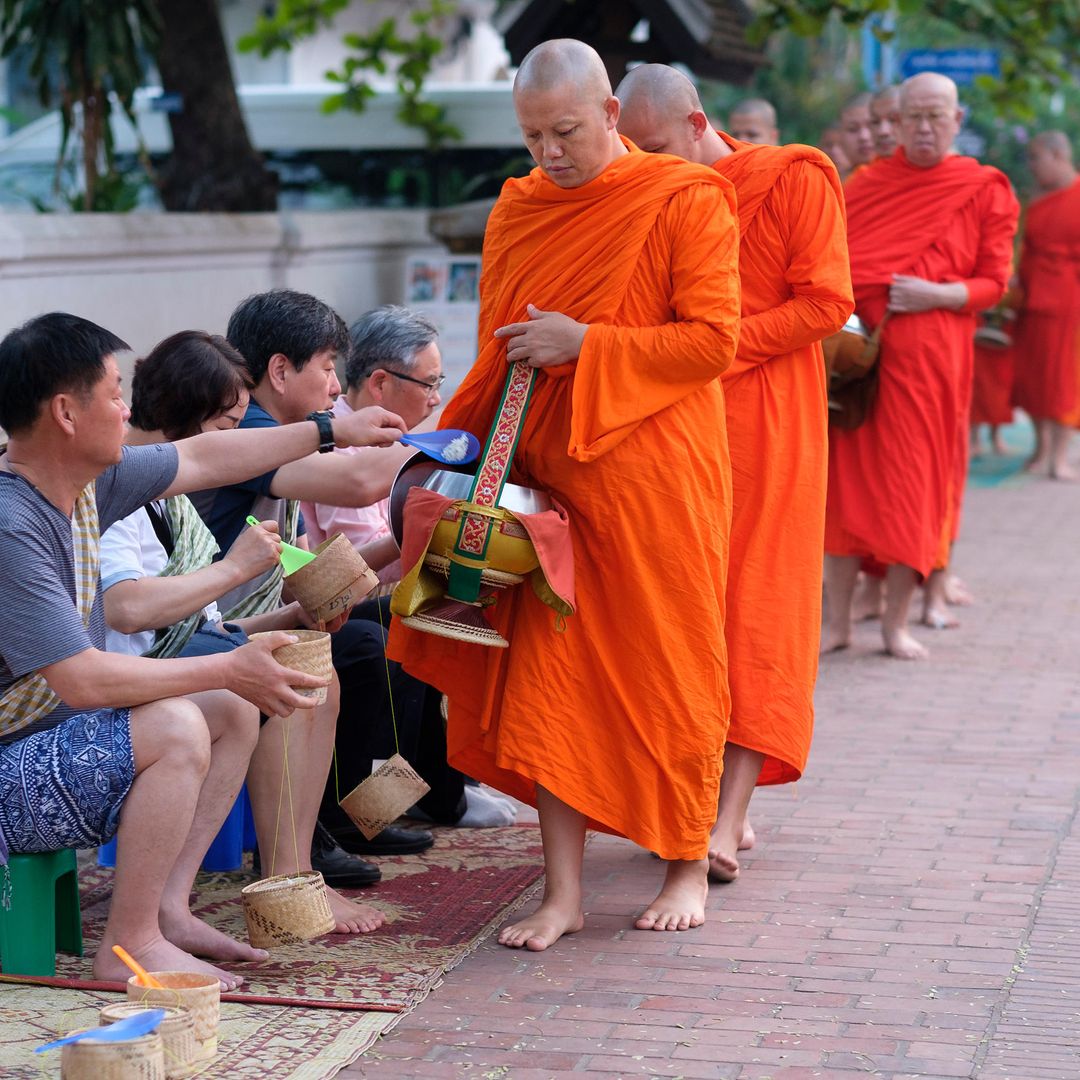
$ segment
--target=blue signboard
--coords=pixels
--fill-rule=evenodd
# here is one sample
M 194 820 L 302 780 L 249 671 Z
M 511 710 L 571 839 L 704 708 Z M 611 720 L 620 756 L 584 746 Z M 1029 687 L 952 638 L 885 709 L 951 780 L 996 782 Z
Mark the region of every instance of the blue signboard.
M 177 92 L 167 93 L 163 92 L 150 99 L 150 107 L 152 111 L 170 114 L 178 114 L 183 112 L 183 95 Z
M 923 72 L 936 72 L 950 77 L 959 85 L 971 85 L 978 76 L 1000 77 L 1000 55 L 997 49 L 959 48 L 941 50 L 931 49 L 909 50 L 901 54 L 901 73 L 904 79 Z

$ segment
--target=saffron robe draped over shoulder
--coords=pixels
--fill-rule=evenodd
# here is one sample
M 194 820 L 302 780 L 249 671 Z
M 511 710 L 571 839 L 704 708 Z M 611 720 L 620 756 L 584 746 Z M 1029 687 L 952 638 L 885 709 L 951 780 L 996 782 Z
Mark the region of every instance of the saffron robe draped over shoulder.
M 1019 273 L 1025 299 L 1016 328 L 1016 364 L 1014 402 L 1034 418 L 1080 426 L 1080 178 L 1066 188 L 1039 197 L 1027 209 Z
M 853 431 L 831 431 L 825 547 L 829 554 L 869 557 L 884 565 L 908 565 L 924 576 L 942 563 L 958 527 L 968 442 L 967 431 L 972 389 L 974 314 L 995 305 L 1006 289 L 1019 206 L 1005 175 L 968 157 L 950 156 L 931 169 L 912 166 L 900 147 L 892 157 L 875 162 L 846 186 L 850 259 L 857 314 L 872 329 L 884 317 L 893 273 L 909 275 L 935 282 L 964 282 L 969 303 L 960 311 L 941 309 L 891 316 L 883 332 L 879 357 L 879 392 L 863 426 Z
M 506 184 L 487 224 L 482 270 L 478 360 L 440 419 L 443 425 L 488 433 L 507 376 L 506 341 L 493 338 L 495 328 L 526 319 L 528 303 L 589 324 L 578 360 L 539 371 L 510 480 L 549 492 L 568 513 L 573 547 L 577 611 L 559 632 L 551 611 L 524 585 L 505 590 L 486 615 L 511 643 L 506 650 L 466 644 L 392 625 L 390 652 L 412 673 L 449 695 L 448 758 L 461 771 L 535 805 L 536 784 L 587 816 L 593 826 L 631 839 L 668 859 L 702 859 L 715 818 L 729 705 L 723 620 L 732 492 L 720 374 L 734 358 L 739 316 L 738 239 L 732 186 L 710 169 L 664 155 L 647 155 L 631 149 L 585 186 L 561 190 L 539 170 Z
M 797 781 L 806 765 L 813 728 L 813 692 L 817 674 L 821 612 L 821 577 L 828 457 L 827 382 L 820 340 L 841 328 L 853 309 L 842 191 L 835 167 L 823 152 L 797 144 L 781 147 L 745 144 L 719 133 L 736 152 L 717 161 L 713 167 L 734 183 L 739 207 L 742 323 L 735 363 L 722 375 L 733 478 L 733 508 L 726 625 L 732 712 L 727 741 L 766 754 L 758 784 Z

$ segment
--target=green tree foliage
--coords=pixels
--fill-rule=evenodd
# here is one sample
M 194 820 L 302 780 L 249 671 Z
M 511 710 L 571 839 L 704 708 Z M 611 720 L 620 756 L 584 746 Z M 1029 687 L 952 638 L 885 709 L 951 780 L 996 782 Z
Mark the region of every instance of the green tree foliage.
M 761 42 L 780 29 L 789 29 L 803 36 L 819 36 L 832 15 L 851 28 L 859 27 L 872 15 L 896 10 L 902 20 L 918 20 L 925 29 L 934 24 L 967 35 L 1002 49 L 1001 80 L 985 79 L 980 84 L 997 110 L 1029 119 L 1035 115 L 1037 102 L 1074 81 L 1080 65 L 1080 0 L 763 0 L 751 32 Z M 896 33 L 877 25 L 874 32 L 884 41 Z
M 327 98 L 322 109 L 329 113 L 345 108 L 361 112 L 375 92 L 367 76 L 393 74 L 401 100 L 397 116 L 405 124 L 423 131 L 429 147 L 434 148 L 448 140 L 461 138 L 461 132 L 446 120 L 446 109 L 424 99 L 423 86 L 437 56 L 443 50 L 443 40 L 437 33 L 438 23 L 457 12 L 455 0 L 428 0 L 403 17 L 408 29 L 402 31 L 399 18 L 387 18 L 366 33 L 347 33 L 341 38 L 346 52 L 339 67 L 326 72 L 327 79 L 342 88 Z M 291 49 L 294 43 L 334 24 L 335 19 L 349 4 L 349 0 L 280 0 L 271 13 L 260 16 L 252 32 L 241 39 L 237 47 L 242 51 L 257 51 L 262 57 Z
M 110 119 L 114 100 L 134 124 L 133 97 L 143 78 L 143 57 L 157 45 L 159 22 L 154 0 L 95 0 L 93 4 L 78 0 L 0 0 L 0 56 L 6 57 L 20 44 L 30 48 L 30 69 L 43 105 L 59 107 L 62 123 L 62 139 L 57 168 L 57 187 L 70 164 L 68 152 L 74 137 L 83 190 L 72 199 L 77 209 L 111 209 L 118 196 L 126 203 L 128 196 L 125 183 L 115 167 Z

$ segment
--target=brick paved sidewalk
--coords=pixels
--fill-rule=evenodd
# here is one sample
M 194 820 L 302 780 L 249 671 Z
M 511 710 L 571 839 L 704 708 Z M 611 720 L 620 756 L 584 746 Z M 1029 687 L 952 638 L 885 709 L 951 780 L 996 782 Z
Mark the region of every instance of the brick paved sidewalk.
M 489 941 L 344 1077 L 475 1077 L 527 1080 L 573 1072 L 599 1075 L 797 1080 L 988 1078 L 1071 1080 L 1080 1076 L 1080 835 L 1075 819 L 1080 776 L 1080 488 L 1027 479 L 970 493 L 958 568 L 979 599 L 959 630 L 921 633 L 933 650 L 929 663 L 904 663 L 879 656 L 877 625 L 861 625 L 854 648 L 823 663 L 818 695 L 818 731 L 807 777 L 797 786 L 758 792 L 754 817 L 759 839 L 737 884 L 712 888 L 707 926 L 681 934 L 634 931 L 629 916 L 657 890 L 660 865 L 628 843 L 600 837 L 587 850 L 587 928 L 543 955 L 508 951 Z

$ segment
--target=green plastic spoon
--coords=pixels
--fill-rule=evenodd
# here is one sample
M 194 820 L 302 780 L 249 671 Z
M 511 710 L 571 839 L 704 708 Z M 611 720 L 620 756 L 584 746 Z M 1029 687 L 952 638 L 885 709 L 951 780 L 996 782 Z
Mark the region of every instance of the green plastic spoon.
M 316 554 L 287 543 L 282 542 L 280 560 L 286 577 L 290 575 L 316 558 Z M 250 526 L 260 526 L 260 521 L 250 514 L 245 520 Z

